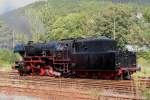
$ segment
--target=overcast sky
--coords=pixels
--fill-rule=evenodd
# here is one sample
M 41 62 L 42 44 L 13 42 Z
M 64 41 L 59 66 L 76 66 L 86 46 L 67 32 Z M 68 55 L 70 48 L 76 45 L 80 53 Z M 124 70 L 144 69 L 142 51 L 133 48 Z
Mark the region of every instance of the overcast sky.
M 2 14 L 6 12 L 10 11 L 17 8 L 22 7 L 31 3 L 35 2 L 36 1 L 40 1 L 38 0 L 0 0 L 0 14 Z

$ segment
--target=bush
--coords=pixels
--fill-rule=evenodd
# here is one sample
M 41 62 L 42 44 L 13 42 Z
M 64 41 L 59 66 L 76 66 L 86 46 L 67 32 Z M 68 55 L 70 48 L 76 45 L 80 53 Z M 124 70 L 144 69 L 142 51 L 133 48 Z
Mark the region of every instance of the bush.
M 150 60 L 150 51 L 146 51 L 148 52 L 138 52 L 138 58 L 142 57 L 143 58 L 147 61 L 149 62 Z
M 14 62 L 17 56 L 17 55 L 13 53 L 13 51 L 6 49 L 1 49 L 0 52 L 0 60 L 1 62 L 10 63 L 10 64 Z

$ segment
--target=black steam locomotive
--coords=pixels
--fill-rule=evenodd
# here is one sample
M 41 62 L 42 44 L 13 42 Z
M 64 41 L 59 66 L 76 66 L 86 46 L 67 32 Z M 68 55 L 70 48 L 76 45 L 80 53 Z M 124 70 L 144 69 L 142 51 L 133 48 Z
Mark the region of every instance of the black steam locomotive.
M 117 46 L 117 42 L 115 40 L 106 38 L 99 38 L 95 39 L 87 38 L 85 39 L 75 39 L 56 41 L 51 41 L 44 43 L 34 43 L 31 41 L 26 44 L 21 44 L 16 46 L 14 50 L 15 53 L 19 53 L 22 57 L 22 61 L 16 61 L 15 65 L 13 68 L 17 69 L 21 76 L 22 75 L 42 75 L 57 76 L 68 77 L 93 78 L 110 79 L 114 79 L 118 78 L 125 79 L 131 79 L 131 75 L 139 69 L 136 64 L 136 53 L 134 52 L 124 51 L 118 50 Z

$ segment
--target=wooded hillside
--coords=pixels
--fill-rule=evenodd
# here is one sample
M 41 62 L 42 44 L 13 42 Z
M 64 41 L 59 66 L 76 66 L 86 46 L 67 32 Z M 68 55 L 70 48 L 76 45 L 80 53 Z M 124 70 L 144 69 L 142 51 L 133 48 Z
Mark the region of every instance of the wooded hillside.
M 97 37 L 104 36 L 118 40 L 118 46 L 122 48 L 127 44 L 137 45 L 150 47 L 150 9 L 149 5 L 148 0 L 49 0 L 47 1 L 43 1 L 32 4 L 25 7 L 9 13 L 2 15 L 2 19 L 6 22 L 6 26 L 15 26 L 13 27 L 15 34 L 15 42 L 26 42 L 29 40 L 39 41 L 52 40 L 58 40 L 66 38 L 87 37 Z M 12 41 L 11 37 L 12 37 L 12 31 L 8 31 L 6 27 L 1 33 L 1 40 L 7 40 Z M 6 29 L 11 35 L 9 36 L 2 35 Z M 6 37 L 8 37 L 11 39 L 6 39 Z M 125 2 L 120 1 L 126 1 Z

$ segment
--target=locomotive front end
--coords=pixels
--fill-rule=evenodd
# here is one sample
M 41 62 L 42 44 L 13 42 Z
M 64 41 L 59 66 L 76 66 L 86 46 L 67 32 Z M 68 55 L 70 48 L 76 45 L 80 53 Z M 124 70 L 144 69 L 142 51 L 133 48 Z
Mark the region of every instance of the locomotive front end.
M 139 71 L 142 69 L 138 66 L 137 67 L 137 63 L 136 58 L 137 60 L 136 56 L 136 52 L 126 51 L 118 51 L 115 56 L 116 66 L 119 78 L 127 79 L 131 79 L 131 76 L 134 72 Z

